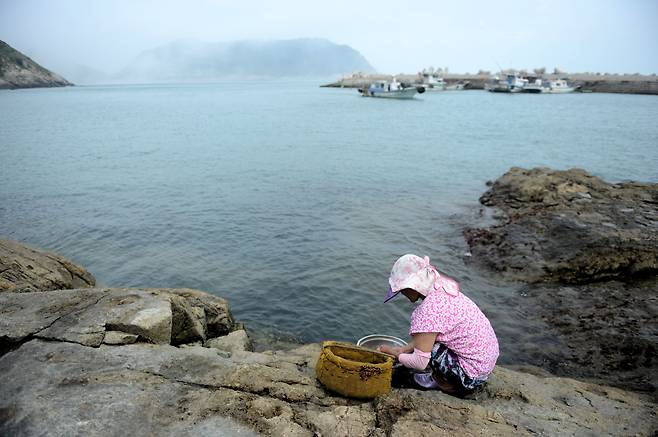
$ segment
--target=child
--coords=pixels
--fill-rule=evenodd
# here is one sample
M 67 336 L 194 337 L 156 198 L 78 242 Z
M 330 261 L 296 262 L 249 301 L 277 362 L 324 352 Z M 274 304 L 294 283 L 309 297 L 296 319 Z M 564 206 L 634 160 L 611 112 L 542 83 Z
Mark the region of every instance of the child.
M 422 389 L 437 389 L 461 397 L 474 392 L 482 387 L 495 366 L 499 351 L 497 338 L 488 320 L 475 303 L 462 293 L 457 282 L 440 273 L 430 264 L 427 255 L 423 259 L 410 253 L 399 258 L 394 264 L 389 279 L 389 288 L 385 303 L 402 292 L 412 303 L 422 298 L 422 303 L 412 312 L 409 332 L 413 341 L 404 348 L 379 347 L 380 351 L 396 356 L 402 365 L 394 369 L 393 386 L 409 386 Z

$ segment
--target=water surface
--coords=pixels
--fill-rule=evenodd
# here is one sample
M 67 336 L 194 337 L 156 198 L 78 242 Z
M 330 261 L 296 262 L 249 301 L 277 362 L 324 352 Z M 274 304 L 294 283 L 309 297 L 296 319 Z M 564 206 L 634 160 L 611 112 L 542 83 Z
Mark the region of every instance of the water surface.
M 291 337 L 301 341 L 352 340 L 374 332 L 405 336 L 412 304 L 401 300 L 382 305 L 391 264 L 403 253 L 427 254 L 439 269 L 453 275 L 490 318 L 501 340 L 503 362 L 518 361 L 522 342 L 555 342 L 540 323 L 510 304 L 523 297 L 522 286 L 498 281 L 469 267 L 463 227 L 480 223 L 478 198 L 491 181 L 513 166 L 581 167 L 612 182 L 629 179 L 658 182 L 658 97 L 606 94 L 536 95 L 504 95 L 475 91 L 426 94 L 411 102 L 360 98 L 355 90 L 319 88 L 317 82 L 272 81 L 187 85 L 112 86 L 0 91 L 0 235 L 60 253 L 89 269 L 102 285 L 144 287 L 189 287 L 227 297 L 237 318 L 259 335 Z

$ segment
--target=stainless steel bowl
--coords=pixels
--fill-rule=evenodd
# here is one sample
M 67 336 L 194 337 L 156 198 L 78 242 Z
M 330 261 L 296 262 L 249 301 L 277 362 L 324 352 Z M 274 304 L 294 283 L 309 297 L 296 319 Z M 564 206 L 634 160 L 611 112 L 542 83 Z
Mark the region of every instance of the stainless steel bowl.
M 401 347 L 407 345 L 407 342 L 397 337 L 386 335 L 375 334 L 366 336 L 358 340 L 356 344 L 363 347 L 374 350 L 379 346 L 385 345 L 391 347 Z

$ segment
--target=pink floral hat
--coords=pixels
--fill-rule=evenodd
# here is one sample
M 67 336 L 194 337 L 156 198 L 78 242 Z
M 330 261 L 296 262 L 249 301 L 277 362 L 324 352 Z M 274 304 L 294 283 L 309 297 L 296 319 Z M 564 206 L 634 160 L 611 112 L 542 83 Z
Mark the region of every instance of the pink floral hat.
M 452 296 L 457 296 L 460 292 L 460 287 L 458 282 L 444 275 L 439 274 L 435 267 L 431 265 L 427 256 L 423 258 L 412 254 L 406 254 L 399 258 L 394 264 L 389 277 L 389 287 L 385 302 L 386 302 L 398 295 L 401 290 L 409 288 L 414 290 L 424 296 L 436 290 L 440 290 Z

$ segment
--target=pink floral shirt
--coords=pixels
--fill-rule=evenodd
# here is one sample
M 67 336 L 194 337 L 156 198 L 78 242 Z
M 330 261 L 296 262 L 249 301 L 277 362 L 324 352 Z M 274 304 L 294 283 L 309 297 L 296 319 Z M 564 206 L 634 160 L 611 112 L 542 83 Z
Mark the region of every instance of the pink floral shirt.
M 490 322 L 473 301 L 461 292 L 455 296 L 439 290 L 430 293 L 414 311 L 411 316 L 410 335 L 417 333 L 437 332 L 436 342 L 442 343 L 455 353 L 462 368 L 472 378 L 483 377 L 488 375 L 494 369 L 499 353 L 498 341 Z

